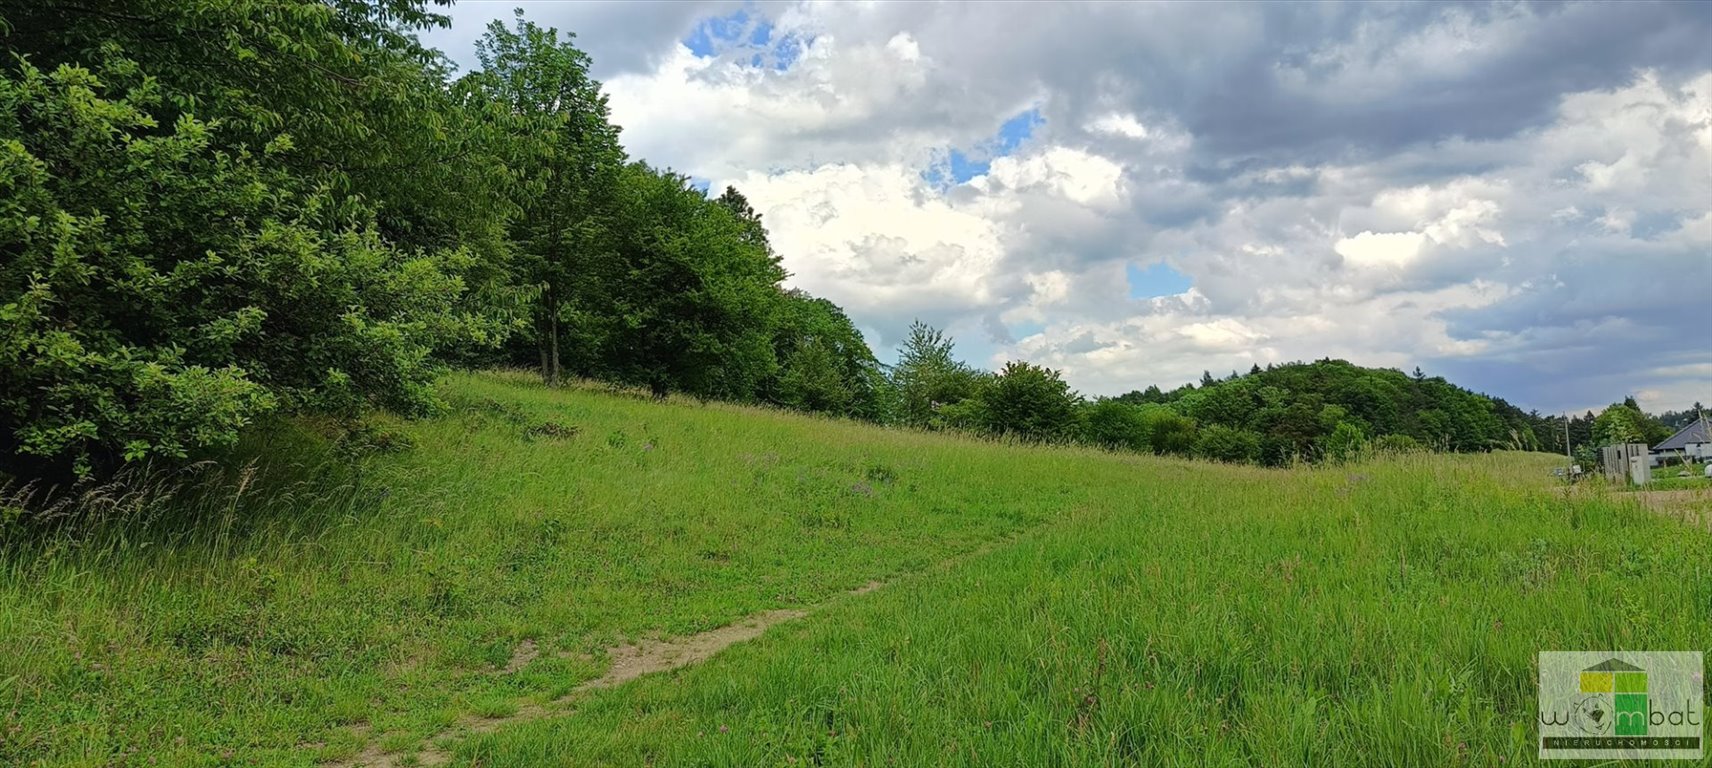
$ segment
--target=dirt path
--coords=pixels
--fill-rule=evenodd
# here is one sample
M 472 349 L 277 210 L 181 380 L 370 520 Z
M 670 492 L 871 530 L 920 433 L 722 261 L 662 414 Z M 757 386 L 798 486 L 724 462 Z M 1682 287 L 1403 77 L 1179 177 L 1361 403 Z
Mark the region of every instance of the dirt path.
M 1655 491 L 1635 491 L 1630 494 L 1644 506 L 1656 512 L 1676 518 L 1684 522 L 1701 527 L 1712 527 L 1712 489 L 1701 488 Z
M 759 637 L 770 628 L 836 605 L 843 599 L 870 593 L 901 579 L 930 572 L 942 572 L 1013 543 L 1050 523 L 1006 534 L 917 571 L 898 575 L 893 581 L 874 580 L 805 609 L 780 609 L 753 614 L 735 623 L 693 635 L 665 640 L 647 639 L 606 649 L 606 657 L 612 661 L 605 674 L 584 682 L 557 699 L 546 703 L 523 702 L 512 715 L 490 718 L 465 714 L 443 731 L 430 737 L 414 755 L 414 761 L 407 761 L 410 751 L 386 752 L 373 737 L 358 755 L 326 764 L 331 768 L 395 768 L 444 766 L 452 762 L 451 750 L 440 744 L 472 735 L 491 732 L 507 726 L 571 712 L 570 704 L 592 691 L 614 687 L 651 673 L 669 671 L 706 661 L 728 647 Z M 509 673 L 518 671 L 541 654 L 535 640 L 522 641 L 503 671 Z M 370 736 L 368 725 L 360 725 L 355 730 Z
M 562 697 L 546 704 L 524 703 L 512 715 L 489 719 L 466 714 L 444 731 L 432 737 L 415 756 L 415 762 L 407 764 L 405 752 L 384 752 L 374 738 L 358 755 L 330 764 L 338 768 L 403 768 L 407 765 L 432 767 L 449 764 L 451 752 L 434 743 L 452 737 L 491 732 L 505 726 L 539 719 L 567 711 L 567 704 L 587 692 L 616 686 L 648 674 L 673 670 L 701 662 L 736 644 L 757 638 L 773 626 L 806 617 L 807 610 L 781 609 L 751 615 L 736 623 L 693 635 L 667 640 L 644 639 L 634 643 L 609 648 L 605 653 L 612 663 L 603 675 L 584 682 Z M 515 672 L 539 656 L 539 651 L 534 641 L 526 640 L 516 649 L 504 672 Z M 864 594 L 884 586 L 883 582 L 874 581 L 845 593 L 850 596 Z

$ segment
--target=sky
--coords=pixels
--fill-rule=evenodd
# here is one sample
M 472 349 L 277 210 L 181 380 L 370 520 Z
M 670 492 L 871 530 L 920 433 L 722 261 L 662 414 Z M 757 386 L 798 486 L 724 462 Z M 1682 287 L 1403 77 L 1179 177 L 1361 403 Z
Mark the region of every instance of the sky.
M 964 360 L 991 369 L 1016 358 L 1057 368 L 1084 395 L 1110 395 L 1282 362 L 1328 358 L 1429 373 L 1546 413 L 1595 409 L 1630 394 L 1654 412 L 1712 400 L 1712 43 L 1712 3 L 1021 4 L 648 2 L 464 2 L 451 8 L 452 25 L 423 38 L 467 68 L 483 26 L 521 6 L 532 21 L 575 33 L 604 86 L 629 154 L 750 198 L 796 286 L 844 306 L 885 363 L 914 318 L 948 331 Z

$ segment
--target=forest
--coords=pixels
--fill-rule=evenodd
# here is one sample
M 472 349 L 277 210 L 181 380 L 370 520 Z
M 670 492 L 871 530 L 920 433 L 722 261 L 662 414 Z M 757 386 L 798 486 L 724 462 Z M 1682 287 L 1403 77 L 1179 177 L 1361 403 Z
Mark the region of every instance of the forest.
M 439 409 L 432 383 L 449 368 L 530 367 L 551 384 L 571 378 L 911 427 L 1274 465 L 1346 458 L 1367 450 L 1562 450 L 1563 424 L 1433 378 L 1333 361 L 1274 365 L 1165 392 L 1155 387 L 1104 400 L 1080 397 L 1057 371 L 1017 360 L 992 373 L 958 362 L 949 336 L 922 324 L 912 327 L 895 364 L 881 364 L 852 320 L 834 303 L 793 289 L 759 215 L 736 188 L 711 196 L 685 176 L 628 156 L 587 58 L 570 34 L 517 19 L 491 25 L 476 47 L 480 66 L 462 74 L 415 35 L 448 19 L 420 0 L 345 0 L 305 3 L 140 0 L 126 3 L 10 3 L 0 17 L 0 214 L 0 456 L 14 478 L 101 478 L 130 463 L 184 462 L 225 450 L 261 419 L 311 413 L 352 421 L 376 409 L 417 416 Z M 1576 446 L 1664 429 L 1638 410 L 1571 421 Z

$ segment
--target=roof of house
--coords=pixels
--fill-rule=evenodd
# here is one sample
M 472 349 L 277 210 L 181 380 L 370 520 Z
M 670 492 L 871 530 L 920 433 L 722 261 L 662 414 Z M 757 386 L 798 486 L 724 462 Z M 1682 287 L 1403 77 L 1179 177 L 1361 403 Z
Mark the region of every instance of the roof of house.
M 1703 419 L 1696 419 L 1673 435 L 1655 446 L 1653 450 L 1679 450 L 1693 443 L 1705 443 L 1712 442 L 1712 434 L 1709 434 L 1708 422 Z

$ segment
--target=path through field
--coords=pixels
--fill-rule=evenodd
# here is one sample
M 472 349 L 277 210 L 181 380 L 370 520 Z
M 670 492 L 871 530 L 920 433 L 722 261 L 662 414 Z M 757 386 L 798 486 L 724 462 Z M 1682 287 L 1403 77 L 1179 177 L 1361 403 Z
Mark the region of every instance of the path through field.
M 887 586 L 887 581 L 873 580 L 823 603 L 801 609 L 778 609 L 753 614 L 731 624 L 688 636 L 662 639 L 650 637 L 608 648 L 602 654 L 609 664 L 605 673 L 577 685 L 569 692 L 544 704 L 527 698 L 518 701 L 514 713 L 496 717 L 462 716 L 451 726 L 433 736 L 417 750 L 385 750 L 378 740 L 368 739 L 368 745 L 356 756 L 330 764 L 335 768 L 406 768 L 410 766 L 434 767 L 448 764 L 453 759 L 451 748 L 460 740 L 474 734 L 490 733 L 507 726 L 550 717 L 575 715 L 574 704 L 588 693 L 617 686 L 646 675 L 680 669 L 709 660 L 731 646 L 755 639 L 774 626 L 799 619 L 852 598 L 862 596 Z M 517 647 L 502 673 L 515 674 L 540 656 L 536 642 L 527 639 Z M 986 553 L 1015 539 L 1007 537 L 935 564 L 929 571 L 938 572 Z M 357 727 L 363 737 L 369 736 L 364 726 Z

